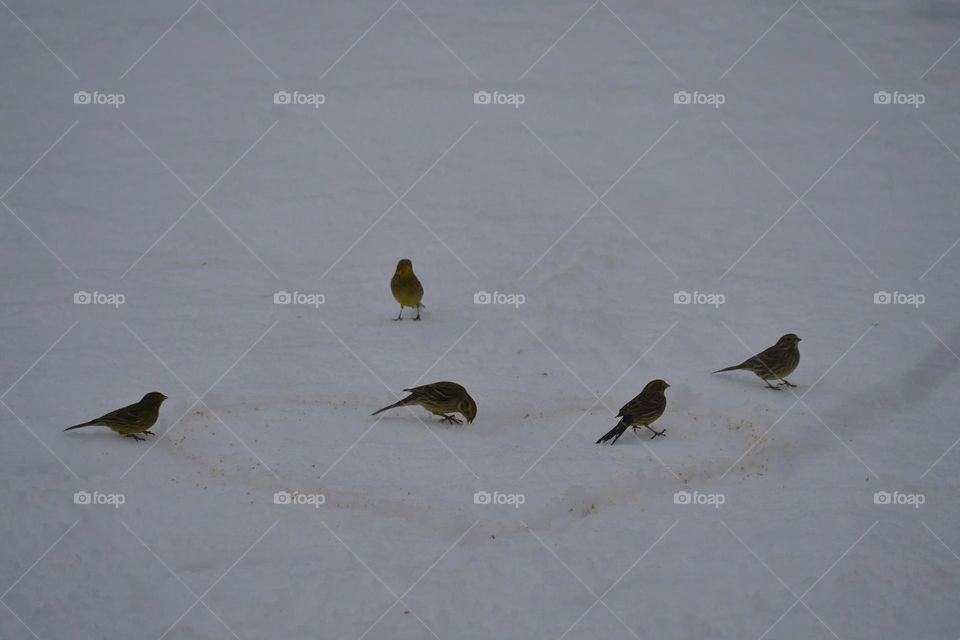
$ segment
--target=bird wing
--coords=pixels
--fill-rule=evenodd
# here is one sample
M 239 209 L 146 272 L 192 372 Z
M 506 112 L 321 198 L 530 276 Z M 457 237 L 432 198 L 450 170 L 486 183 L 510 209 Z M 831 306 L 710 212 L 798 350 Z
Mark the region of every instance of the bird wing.
M 144 424 L 147 417 L 139 403 L 120 408 L 97 419 L 97 422 L 110 422 L 117 424 L 128 426 L 138 426 Z
M 423 399 L 431 401 L 435 403 L 441 403 L 457 397 L 463 393 L 463 388 L 459 385 L 449 382 L 439 382 L 406 389 L 403 390 L 413 394 L 419 399 Z
M 618 417 L 639 416 L 646 416 L 663 410 L 663 400 L 655 396 L 648 395 L 641 393 L 621 408 Z
M 778 345 L 774 345 L 753 356 L 743 364 L 766 370 L 771 370 L 771 364 L 776 362 L 782 357 L 782 348 Z

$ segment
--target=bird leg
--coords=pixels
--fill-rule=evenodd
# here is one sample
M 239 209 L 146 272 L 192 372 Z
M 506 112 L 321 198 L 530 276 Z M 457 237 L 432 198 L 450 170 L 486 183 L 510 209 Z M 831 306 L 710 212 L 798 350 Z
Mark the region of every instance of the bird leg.
M 455 416 L 451 414 L 442 415 L 442 420 L 451 424 L 462 424 L 462 420 L 459 419 Z
M 660 431 L 659 432 L 654 429 L 648 425 L 646 425 L 648 429 L 650 429 L 654 434 L 651 438 L 651 440 L 656 438 L 657 437 L 661 436 L 665 437 L 665 432 L 666 430 L 664 429 Z
M 130 437 L 136 439 L 134 440 L 141 441 L 146 439 L 141 437 L 136 434 L 126 434 L 125 438 L 126 437 Z
M 421 319 L 420 314 L 420 308 L 418 305 L 417 310 L 417 314 L 414 320 L 419 320 Z
M 768 387 L 774 390 L 782 390 L 781 387 L 772 385 L 768 380 L 764 380 L 764 381 Z
M 395 321 L 402 320 L 402 317 L 403 305 L 401 305 L 400 311 L 398 316 L 394 319 Z
M 781 379 L 782 383 L 783 384 L 789 387 L 797 387 L 797 385 L 791 383 L 785 379 Z

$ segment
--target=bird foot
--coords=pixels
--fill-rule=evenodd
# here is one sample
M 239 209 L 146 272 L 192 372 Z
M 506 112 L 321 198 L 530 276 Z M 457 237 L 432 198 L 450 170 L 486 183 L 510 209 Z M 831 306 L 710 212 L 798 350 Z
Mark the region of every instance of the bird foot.
M 783 390 L 781 386 L 775 386 L 767 384 L 768 388 L 779 391 Z
M 151 435 L 156 435 L 155 433 L 149 430 L 145 431 L 143 433 Z
M 665 432 L 666 430 L 664 429 L 658 432 L 658 431 L 651 429 L 652 432 L 653 430 L 654 435 L 650 438 L 651 440 L 661 436 L 665 437 Z
M 453 424 L 462 424 L 462 420 L 459 419 L 453 415 L 444 415 L 441 420 Z
M 126 437 L 130 437 L 138 441 L 146 440 L 143 438 L 135 434 L 127 434 Z
M 790 381 L 783 380 L 781 384 L 790 387 L 796 388 L 798 386 L 789 382 Z

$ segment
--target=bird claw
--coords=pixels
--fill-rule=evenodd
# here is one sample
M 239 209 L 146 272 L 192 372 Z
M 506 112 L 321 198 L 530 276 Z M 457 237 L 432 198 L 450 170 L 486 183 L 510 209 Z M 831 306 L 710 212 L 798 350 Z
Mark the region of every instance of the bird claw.
M 443 415 L 442 420 L 451 424 L 462 424 L 462 420 L 459 419 L 453 415 Z
M 130 437 L 136 440 L 137 441 L 142 441 L 146 439 L 134 434 L 127 434 L 126 437 Z
M 652 432 L 653 430 L 654 435 L 650 438 L 651 440 L 661 436 L 665 437 L 665 433 L 666 429 L 664 429 L 658 432 L 658 431 L 651 429 Z

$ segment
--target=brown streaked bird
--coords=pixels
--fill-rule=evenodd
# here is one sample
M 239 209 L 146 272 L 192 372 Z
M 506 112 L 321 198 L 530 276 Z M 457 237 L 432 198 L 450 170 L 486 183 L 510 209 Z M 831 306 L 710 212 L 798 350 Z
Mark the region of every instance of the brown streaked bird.
M 753 373 L 765 381 L 768 387 L 775 390 L 781 390 L 782 386 L 797 387 L 785 378 L 797 368 L 800 358 L 798 344 L 801 340 L 797 335 L 790 333 L 781 337 L 776 344 L 737 365 L 729 367 L 713 372 L 717 373 L 736 370 L 745 370 Z M 770 384 L 770 379 L 777 379 L 781 381 L 777 386 Z
M 416 308 L 418 314 L 413 320 L 420 320 L 420 310 L 423 305 L 421 303 L 424 291 L 421 283 L 414 273 L 411 259 L 401 259 L 398 263 L 390 284 L 392 293 L 395 299 L 401 306 L 398 317 L 394 320 L 401 320 L 404 307 Z
M 462 424 L 461 420 L 452 415 L 458 412 L 464 416 L 468 423 L 472 423 L 477 414 L 477 405 L 464 387 L 456 383 L 447 381 L 442 381 L 403 390 L 410 394 L 395 403 L 378 410 L 370 415 L 375 415 L 392 408 L 411 405 L 419 405 L 434 414 L 440 416 L 446 421 L 451 423 Z
M 663 413 L 666 406 L 665 390 L 671 386 L 662 379 L 656 379 L 648 383 L 639 394 L 621 408 L 617 416 L 621 419 L 615 427 L 598 440 L 596 444 L 602 443 L 612 439 L 611 446 L 615 443 L 628 427 L 638 428 L 645 427 L 651 430 L 654 434 L 651 439 L 661 436 L 665 436 L 665 429 L 658 432 L 649 425 L 656 421 Z
M 66 428 L 65 431 L 91 426 L 105 426 L 117 433 L 127 437 L 131 437 L 138 441 L 145 439 L 137 435 L 141 433 L 155 435 L 150 429 L 158 419 L 160 406 L 168 397 L 159 392 L 149 392 L 139 402 L 120 408 L 91 421 Z

